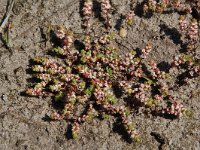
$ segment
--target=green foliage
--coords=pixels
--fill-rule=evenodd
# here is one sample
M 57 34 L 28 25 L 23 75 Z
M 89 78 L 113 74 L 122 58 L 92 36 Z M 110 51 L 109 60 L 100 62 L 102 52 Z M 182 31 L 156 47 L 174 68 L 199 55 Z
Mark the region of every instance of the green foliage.
M 113 73 L 112 68 L 111 68 L 107 66 L 106 69 L 106 71 L 111 78 L 113 77 Z
M 62 101 L 64 97 L 64 95 L 62 91 L 59 91 L 57 95 L 55 96 L 54 100 L 57 101 Z
M 146 81 L 146 83 L 150 85 L 155 84 L 155 82 L 149 78 L 147 77 L 143 77 Z
M 81 46 L 85 47 L 85 50 L 76 49 L 76 47 L 72 47 L 74 41 L 73 32 L 61 27 L 55 33 L 59 42 L 54 44 L 59 47 L 55 47 L 50 51 L 65 57 L 59 57 L 56 55 L 60 60 L 53 60 L 48 57 L 38 57 L 32 60 L 37 64 L 32 66 L 33 73 L 39 76 L 40 82 L 35 84 L 34 88 L 30 88 L 27 93 L 35 96 L 49 93 L 55 97 L 55 101 L 61 101 L 64 103 L 62 114 L 55 117 L 59 118 L 63 118 L 67 120 L 73 120 L 74 125 L 72 129 L 72 135 L 75 140 L 78 136 L 80 124 L 86 121 L 91 121 L 96 115 L 93 111 L 89 112 L 86 108 L 92 108 L 89 110 L 94 110 L 105 119 L 108 119 L 109 115 L 121 117 L 122 123 L 127 130 L 131 138 L 133 138 L 136 142 L 140 142 L 141 140 L 133 125 L 130 121 L 130 115 L 135 114 L 135 101 L 139 103 L 139 107 L 147 108 L 148 113 L 155 108 L 155 115 L 165 111 L 163 107 L 167 103 L 164 98 L 169 97 L 170 104 L 167 106 L 169 111 L 165 113 L 176 115 L 183 114 L 186 116 L 191 117 L 193 113 L 190 111 L 181 107 L 170 112 L 170 109 L 173 104 L 171 99 L 172 95 L 169 95 L 168 89 L 173 87 L 166 87 L 162 88 L 160 82 L 163 82 L 163 72 L 157 68 L 157 64 L 153 64 L 150 71 L 147 65 L 145 59 L 148 53 L 152 50 L 152 46 L 148 45 L 139 53 L 135 50 L 133 50 L 128 54 L 123 55 L 127 58 L 120 55 L 119 51 L 120 44 L 117 40 L 112 43 L 111 42 L 116 36 L 116 32 L 111 32 L 107 29 L 103 34 L 99 33 L 92 35 L 90 31 L 85 29 L 84 39 Z M 154 4 L 153 3 L 146 5 L 151 12 L 162 12 L 165 6 L 161 4 Z M 183 54 L 180 61 L 196 63 L 194 58 L 188 54 Z M 123 26 L 123 37 L 127 36 L 128 28 Z M 84 106 L 83 114 L 79 112 L 79 104 L 81 104 L 81 110 Z M 128 20 L 127 25 L 133 25 L 133 20 Z M 115 89 L 115 85 L 119 85 L 119 89 Z M 48 27 L 48 34 L 51 30 L 51 27 Z M 155 94 L 161 99 L 154 98 Z M 150 73 L 154 72 L 154 76 Z M 70 42 L 72 45 L 68 45 Z M 83 1 L 87 3 L 88 1 Z M 120 90 L 118 95 L 118 90 Z M 178 111 L 174 113 L 173 111 Z
M 190 117 L 194 116 L 193 115 L 193 112 L 192 111 L 187 109 L 183 109 L 182 112 L 185 116 Z
M 131 113 L 130 108 L 126 108 L 125 113 L 126 116 L 129 116 Z
M 115 39 L 116 33 L 115 32 L 111 32 L 109 35 L 109 40 L 111 40 L 111 41 Z
M 74 132 L 72 132 L 72 138 L 74 139 L 78 139 L 78 134 Z
M 77 100 L 76 98 L 71 98 L 70 101 L 72 105 L 76 105 L 74 104 L 78 101 Z
M 111 94 L 107 94 L 106 97 L 106 98 L 110 103 L 111 104 L 113 105 L 117 103 L 117 100 L 115 96 Z
M 98 57 L 99 59 L 104 57 L 104 55 L 100 53 L 98 53 L 97 55 L 97 59 Z
M 92 92 L 94 88 L 94 85 L 92 84 L 85 90 L 85 94 L 88 95 L 92 95 Z
M 109 115 L 105 113 L 102 113 L 102 117 L 104 120 L 108 120 L 109 119 Z
M 62 55 L 64 54 L 64 50 L 63 49 L 59 47 L 54 47 L 56 48 L 52 48 L 51 50 L 56 53 Z
M 3 38 L 7 47 L 9 47 L 9 29 L 8 27 L 5 33 L 4 32 L 4 37 Z

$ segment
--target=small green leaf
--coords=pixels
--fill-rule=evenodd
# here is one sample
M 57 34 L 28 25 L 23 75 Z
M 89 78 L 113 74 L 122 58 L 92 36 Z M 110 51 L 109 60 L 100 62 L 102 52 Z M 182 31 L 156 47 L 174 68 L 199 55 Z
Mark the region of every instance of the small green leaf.
M 6 32 L 4 34 L 4 39 L 6 46 L 9 46 L 9 28 L 7 28 Z
M 128 20 L 127 24 L 130 26 L 132 26 L 134 22 L 133 19 L 129 19 L 131 20 Z
M 110 94 L 108 96 L 107 94 L 107 99 L 112 105 L 117 103 L 117 100 L 115 96 Z
M 43 88 L 42 83 L 38 83 L 34 86 L 37 88 L 42 88 L 42 86 Z
M 184 108 L 182 113 L 184 114 L 184 115 L 188 117 L 192 117 L 193 116 L 193 112 L 189 110 L 185 109 Z
M 147 100 L 147 105 L 150 107 L 152 107 L 154 103 L 154 100 L 151 98 L 149 98 L 148 102 Z
M 77 83 L 78 82 L 74 79 L 72 79 L 71 82 L 73 85 L 76 85 Z
M 47 33 L 50 33 L 52 29 L 52 27 L 50 23 L 48 24 Z
M 139 58 L 134 58 L 133 61 L 136 62 L 140 62 L 142 60 Z
M 81 57 L 80 60 L 82 63 L 85 63 L 86 61 L 85 57 Z
M 91 92 L 94 88 L 94 85 L 92 83 L 89 88 L 90 88 Z
M 85 49 L 81 50 L 81 55 L 83 55 L 87 52 L 84 50 Z
M 138 137 L 135 137 L 134 141 L 135 139 L 135 142 L 140 143 L 142 140 L 140 136 L 136 136 Z
M 137 54 L 135 50 L 132 50 L 131 53 L 132 55 L 136 55 Z
M 150 85 L 154 84 L 154 81 L 148 78 L 148 77 L 144 77 L 142 78 L 146 79 L 148 84 Z
M 126 109 L 125 114 L 127 116 L 129 116 L 131 112 L 129 109 Z
M 111 32 L 109 35 L 109 40 L 111 40 L 115 39 L 116 34 L 114 33 L 116 32 Z
M 55 97 L 55 101 L 61 101 L 62 100 L 64 96 L 63 92 L 60 91 Z
M 128 130 L 133 130 L 134 126 L 134 124 L 133 123 L 129 123 L 127 126 Z
M 76 101 L 77 101 L 76 98 L 72 98 L 71 100 L 71 104 L 74 105 L 75 105 Z
M 102 116 L 104 120 L 108 120 L 109 119 L 109 115 L 104 113 L 103 112 Z
M 52 49 L 52 51 L 61 55 L 65 54 L 64 53 L 64 50 L 63 49 L 59 47 L 56 47 Z
M 87 57 L 91 57 L 91 51 L 87 51 L 86 53 Z
M 112 69 L 110 67 L 106 67 L 106 71 L 109 75 L 111 78 L 113 76 Z
M 72 132 L 72 137 L 73 139 L 77 139 L 78 138 L 78 134 L 74 132 Z
M 99 53 L 97 54 L 97 58 L 103 58 L 105 56 L 103 54 Z
M 192 62 L 194 61 L 192 57 L 192 56 L 186 54 L 182 54 L 182 57 L 185 61 Z
M 90 87 L 89 87 L 85 90 L 85 94 L 88 95 L 92 95 L 92 92 L 94 88 L 94 85 L 92 84 L 91 83 Z
M 84 89 L 86 85 L 86 83 L 84 81 L 79 84 L 80 89 Z
M 53 93 L 55 90 L 53 85 L 50 85 L 49 88 Z

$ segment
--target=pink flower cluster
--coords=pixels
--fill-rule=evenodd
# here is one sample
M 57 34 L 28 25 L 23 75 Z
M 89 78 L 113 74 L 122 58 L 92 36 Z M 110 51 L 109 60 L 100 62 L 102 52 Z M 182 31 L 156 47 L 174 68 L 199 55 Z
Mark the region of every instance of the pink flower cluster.
M 144 3 L 143 8 L 143 12 L 146 14 L 150 12 L 164 13 L 162 12 L 172 9 L 179 12 L 186 13 L 191 13 L 192 11 L 191 7 L 185 3 L 181 3 L 181 1 L 179 0 L 172 1 L 170 0 L 164 0 L 160 1 L 152 0 L 148 0 Z
M 161 79 L 165 78 L 165 72 L 159 70 L 159 68 L 158 68 L 156 63 L 154 61 L 150 61 L 150 63 L 149 63 L 151 68 L 150 69 L 151 74 L 153 79 L 159 78 L 163 78 Z
M 119 55 L 118 46 L 116 41 L 112 43 L 113 35 L 108 33 L 108 30 L 111 26 L 111 6 L 109 0 L 101 0 L 101 15 L 105 22 L 107 29 L 103 34 L 99 33 L 92 36 L 89 31 L 90 25 L 90 18 L 92 14 L 92 0 L 84 0 L 83 11 L 83 27 L 85 32 L 83 42 L 82 49 L 76 50 L 76 46 L 72 47 L 75 36 L 67 28 L 59 27 L 55 32 L 57 40 L 52 51 L 59 55 L 59 60 L 55 60 L 48 57 L 37 57 L 33 59 L 34 65 L 32 65 L 33 76 L 37 78 L 38 82 L 32 87 L 27 89 L 26 93 L 33 96 L 53 96 L 56 101 L 63 104 L 62 110 L 57 113 L 53 113 L 50 117 L 54 120 L 63 119 L 72 123 L 72 134 L 75 139 L 78 135 L 82 124 L 100 115 L 104 114 L 119 117 L 131 139 L 139 139 L 139 134 L 130 120 L 130 115 L 136 112 L 135 108 L 143 107 L 146 113 L 151 113 L 156 115 L 165 114 L 172 115 L 178 117 L 186 110 L 181 103 L 174 99 L 170 94 L 172 87 L 168 86 L 167 81 L 163 80 L 167 78 L 167 73 L 159 69 L 157 64 L 153 61 L 148 62 L 144 60 L 152 50 L 153 46 L 149 42 L 139 53 L 133 50 L 123 55 Z M 179 55 L 181 56 L 176 56 L 169 66 L 169 69 L 175 68 L 185 70 L 186 78 L 182 79 L 186 82 L 189 79 L 196 77 L 200 75 L 200 69 L 198 64 L 194 57 L 186 54 Z M 179 19 L 180 30 L 184 32 L 189 40 L 196 41 L 198 32 L 197 22 L 193 19 L 188 26 L 184 17 Z M 144 7 L 153 12 L 163 12 L 167 7 L 171 5 L 171 1 L 165 0 L 159 2 L 154 0 L 148 0 Z M 123 29 L 132 23 L 134 14 L 131 10 L 125 17 Z M 80 110 L 79 105 L 82 105 Z M 166 103 L 169 104 L 164 107 Z
M 149 99 L 149 97 L 150 97 L 148 92 L 146 91 L 150 91 L 151 87 L 150 85 L 141 83 L 137 88 L 134 88 L 133 93 L 135 98 L 139 101 L 145 104 L 146 105 Z
M 172 62 L 171 63 L 171 67 L 178 67 L 180 65 L 185 63 L 184 59 L 180 56 L 175 56 Z
M 124 26 L 129 26 L 133 24 L 134 16 L 135 16 L 134 11 L 130 11 L 125 15 Z
M 139 138 L 140 134 L 136 129 L 135 131 L 135 129 L 132 122 L 128 121 L 130 120 L 128 119 L 126 114 L 125 113 L 124 109 L 120 109 L 119 112 L 121 116 L 122 122 L 122 123 L 127 131 L 127 132 L 130 136 L 131 139 L 138 141 L 140 141 L 140 136 Z
M 79 133 L 80 129 L 80 125 L 87 121 L 93 120 L 92 119 L 95 111 L 92 105 L 90 104 L 88 108 L 87 107 L 87 112 L 82 114 L 80 117 L 74 118 L 74 122 L 72 126 L 72 135 L 74 139 L 76 139 Z
M 178 11 L 178 12 L 191 13 L 192 11 L 191 7 L 186 5 L 186 3 L 181 3 L 181 1 L 179 0 L 175 0 L 177 1 L 172 2 L 171 6 L 175 8 L 174 9 Z
M 153 44 L 149 43 L 145 46 L 146 47 L 142 49 L 142 58 L 146 58 L 148 54 L 152 51 L 152 45 Z
M 189 39 L 193 41 L 197 41 L 198 37 L 198 24 L 196 19 L 192 19 L 189 25 L 188 24 L 186 20 L 185 16 L 180 16 L 179 19 L 179 27 L 180 31 L 184 33 Z
M 188 30 L 187 34 L 190 39 L 196 41 L 198 38 L 198 27 L 197 20 L 196 19 L 192 19 L 188 28 Z
M 185 33 L 187 28 L 187 22 L 185 16 L 180 16 L 179 19 L 179 28 L 181 32 Z
M 183 79 L 183 80 L 185 83 L 189 83 L 189 81 L 191 78 L 198 77 L 200 76 L 200 67 L 198 66 L 194 66 L 190 71 L 189 69 L 188 76 Z
M 89 34 L 90 20 L 90 18 L 92 14 L 92 9 L 93 3 L 92 5 L 92 0 L 84 0 L 84 5 L 82 9 L 83 15 L 83 24 L 82 25 L 85 30 L 86 34 Z
M 45 95 L 45 92 L 44 92 L 42 87 L 33 87 L 35 88 L 30 88 L 25 92 L 29 95 L 36 96 Z
M 170 104 L 171 105 L 167 107 L 162 109 L 162 113 L 165 114 L 173 115 L 177 117 L 181 115 L 182 115 L 183 106 L 180 102 L 176 101 L 174 101 L 174 102 Z
M 111 6 L 109 0 L 101 0 L 101 15 L 104 20 L 105 20 L 106 27 L 109 28 L 111 27 L 111 14 L 110 9 L 111 11 Z

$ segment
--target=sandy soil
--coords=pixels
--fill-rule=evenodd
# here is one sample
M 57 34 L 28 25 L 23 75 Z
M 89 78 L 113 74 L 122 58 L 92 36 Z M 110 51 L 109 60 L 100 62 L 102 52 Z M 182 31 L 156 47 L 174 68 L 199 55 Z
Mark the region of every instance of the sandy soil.
M 54 112 L 51 98 L 37 98 L 24 96 L 19 93 L 23 92 L 31 83 L 28 71 L 29 60 L 34 57 L 45 54 L 51 46 L 50 42 L 45 42 L 45 33 L 49 24 L 56 25 L 64 25 L 71 28 L 77 33 L 82 33 L 81 24 L 81 20 L 79 12 L 80 6 L 79 0 L 16 0 L 10 20 L 13 24 L 10 35 L 10 48 L 6 49 L 2 42 L 0 45 L 0 149 L 5 150 L 20 150 L 25 149 L 32 150 L 39 150 L 54 149 L 59 150 L 63 149 L 76 150 L 107 150 L 120 150 L 139 149 L 137 150 L 159 149 L 160 145 L 159 140 L 152 136 L 152 132 L 158 133 L 165 140 L 166 144 L 163 148 L 177 150 L 200 150 L 200 83 L 198 79 L 192 80 L 190 85 L 179 87 L 174 93 L 175 96 L 183 100 L 185 106 L 191 109 L 194 113 L 193 117 L 189 118 L 183 117 L 176 120 L 171 120 L 159 117 L 146 117 L 139 113 L 135 118 L 135 122 L 139 131 L 141 130 L 142 142 L 137 144 L 127 142 L 118 128 L 116 124 L 113 124 L 114 118 L 111 117 L 108 121 L 101 121 L 96 119 L 90 124 L 84 124 L 81 131 L 80 138 L 77 140 L 68 139 L 67 130 L 67 125 L 66 121 L 50 122 L 44 117 Z M 124 52 L 128 49 L 143 48 L 148 41 L 152 41 L 154 46 L 154 50 L 148 57 L 159 63 L 172 60 L 173 56 L 180 53 L 180 35 L 178 31 L 178 14 L 174 13 L 154 15 L 148 19 L 142 17 L 136 13 L 135 22 L 134 26 L 129 29 L 127 37 L 123 39 L 117 38 L 121 51 Z M 119 18 L 120 14 L 127 12 L 128 4 L 128 0 L 111 0 L 116 9 L 114 13 L 114 24 Z M 6 0 L 0 0 L 0 18 L 2 18 L 6 9 Z M 200 54 L 199 49 L 196 53 Z

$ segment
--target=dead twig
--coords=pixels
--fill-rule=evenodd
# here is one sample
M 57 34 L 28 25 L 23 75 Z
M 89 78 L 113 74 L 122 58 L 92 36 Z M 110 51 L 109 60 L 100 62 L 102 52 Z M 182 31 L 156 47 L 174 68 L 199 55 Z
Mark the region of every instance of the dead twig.
M 14 5 L 15 0 L 9 0 L 7 6 L 7 10 L 5 14 L 3 19 L 2 20 L 0 24 L 0 33 L 1 33 L 6 24 L 7 23 L 12 11 L 12 9 Z

